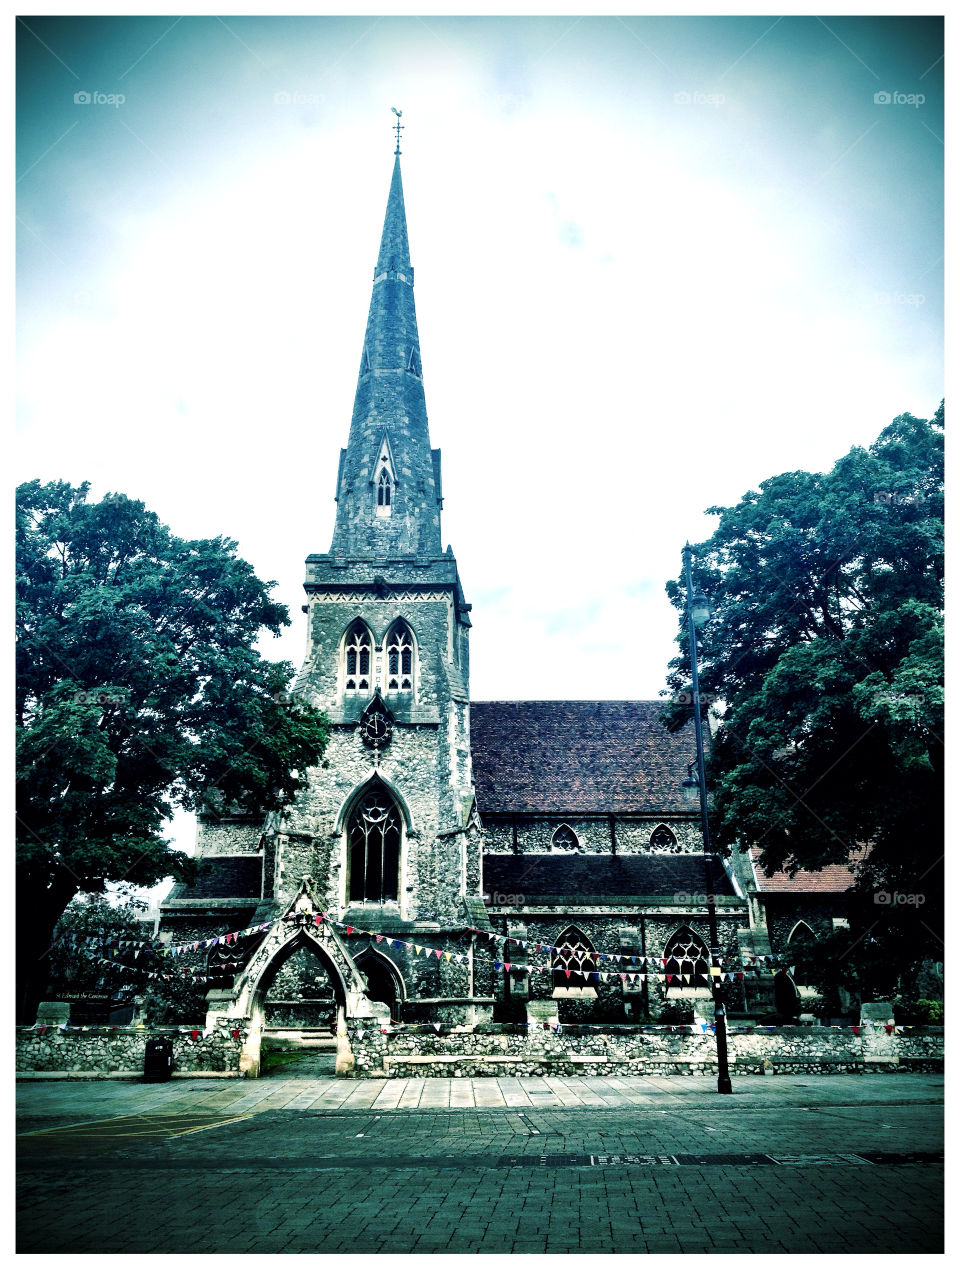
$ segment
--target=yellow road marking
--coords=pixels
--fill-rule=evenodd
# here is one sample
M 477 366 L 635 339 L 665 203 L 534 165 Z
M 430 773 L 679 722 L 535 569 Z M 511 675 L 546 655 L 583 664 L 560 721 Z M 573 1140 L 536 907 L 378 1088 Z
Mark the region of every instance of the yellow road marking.
M 195 1113 L 172 1116 L 128 1116 L 83 1122 L 32 1131 L 17 1136 L 21 1138 L 34 1138 L 60 1135 L 65 1141 L 104 1140 L 132 1138 L 181 1136 L 249 1118 L 250 1115 L 217 1116 L 201 1115 Z

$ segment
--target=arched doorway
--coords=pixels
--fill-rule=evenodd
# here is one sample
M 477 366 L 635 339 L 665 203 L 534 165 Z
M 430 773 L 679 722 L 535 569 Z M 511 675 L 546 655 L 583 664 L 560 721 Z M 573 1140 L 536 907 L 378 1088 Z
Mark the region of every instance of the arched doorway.
M 281 950 L 262 975 L 257 988 L 255 1007 L 261 1019 L 260 1075 L 290 1078 L 308 1078 L 335 1074 L 339 999 L 343 994 L 338 974 L 318 943 L 312 939 L 294 939 Z
M 372 948 L 368 948 L 356 958 L 356 963 L 367 982 L 366 994 L 371 1000 L 380 1002 L 389 1008 L 391 1020 L 401 1021 L 402 1003 L 405 997 L 403 981 L 399 972 L 390 960 Z

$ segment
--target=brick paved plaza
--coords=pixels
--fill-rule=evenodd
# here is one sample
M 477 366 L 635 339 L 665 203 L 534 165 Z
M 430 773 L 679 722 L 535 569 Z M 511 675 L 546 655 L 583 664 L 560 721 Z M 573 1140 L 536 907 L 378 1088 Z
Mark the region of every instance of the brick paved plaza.
M 696 1078 L 404 1080 L 354 1082 L 329 1079 L 177 1080 L 170 1083 L 37 1081 L 18 1086 L 19 1252 L 81 1253 L 752 1252 L 934 1252 L 942 1250 L 942 1075 L 739 1078 L 732 1098 L 716 1096 L 711 1079 Z

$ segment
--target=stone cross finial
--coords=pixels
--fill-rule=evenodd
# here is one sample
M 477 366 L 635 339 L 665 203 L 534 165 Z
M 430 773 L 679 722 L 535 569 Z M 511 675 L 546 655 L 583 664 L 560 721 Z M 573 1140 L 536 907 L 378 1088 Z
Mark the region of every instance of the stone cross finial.
M 399 122 L 403 112 L 394 107 L 391 108 L 397 119 L 397 123 L 393 127 L 397 134 L 396 143 L 395 155 L 398 156 L 401 154 L 400 147 L 400 133 L 405 127 Z

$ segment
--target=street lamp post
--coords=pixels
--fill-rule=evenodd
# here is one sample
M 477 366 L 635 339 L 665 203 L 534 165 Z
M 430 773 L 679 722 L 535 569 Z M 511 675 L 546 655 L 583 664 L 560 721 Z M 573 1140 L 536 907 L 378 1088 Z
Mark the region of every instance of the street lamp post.
M 683 550 L 686 590 L 686 619 L 688 627 L 696 747 L 697 781 L 701 816 L 710 946 L 710 984 L 713 997 L 718 1070 L 718 1093 L 732 1094 L 732 1086 L 728 1067 L 725 1007 L 720 994 L 719 948 L 712 866 L 713 860 L 710 840 L 706 794 L 704 755 L 698 674 L 696 629 L 708 619 L 710 612 L 708 599 L 700 590 L 694 595 L 691 565 L 692 549 L 688 542 Z

